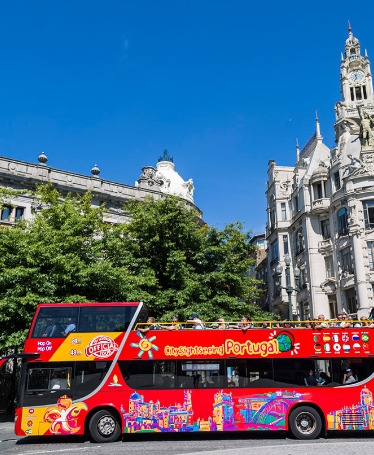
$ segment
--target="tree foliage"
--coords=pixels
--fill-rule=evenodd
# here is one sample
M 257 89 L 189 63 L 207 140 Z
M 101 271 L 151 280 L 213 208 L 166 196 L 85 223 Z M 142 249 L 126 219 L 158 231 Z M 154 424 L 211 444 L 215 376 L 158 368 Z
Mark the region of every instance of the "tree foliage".
M 255 319 L 267 317 L 258 307 L 249 303 L 258 296 L 257 282 L 248 276 L 248 271 L 253 262 L 254 247 L 250 242 L 250 233 L 244 232 L 240 223 L 231 223 L 222 230 L 199 223 L 195 210 L 187 209 L 176 197 L 166 197 L 156 201 L 151 198 L 141 202 L 129 202 L 124 209 L 131 220 L 126 224 L 111 225 L 105 222 L 105 207 L 92 207 L 92 196 L 89 192 L 82 196 L 69 195 L 62 198 L 58 191 L 47 185 L 43 185 L 38 188 L 36 195 L 42 207 L 32 220 L 19 222 L 12 228 L 0 227 L 0 352 L 21 347 L 37 304 L 41 302 L 116 301 L 145 301 L 158 320 L 167 320 L 176 313 L 183 319 L 196 312 L 206 320 L 215 320 L 218 315 L 233 321 L 245 314 Z

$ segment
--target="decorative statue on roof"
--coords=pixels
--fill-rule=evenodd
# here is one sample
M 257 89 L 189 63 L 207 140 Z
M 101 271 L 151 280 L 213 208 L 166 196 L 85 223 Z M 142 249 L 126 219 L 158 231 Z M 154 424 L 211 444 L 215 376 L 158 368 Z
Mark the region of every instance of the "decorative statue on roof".
M 360 138 L 362 147 L 370 146 L 374 146 L 374 140 L 372 132 L 372 128 L 374 127 L 374 117 L 370 116 L 368 112 L 364 111 L 360 104 L 358 107 L 358 113 L 361 120 L 360 131 Z

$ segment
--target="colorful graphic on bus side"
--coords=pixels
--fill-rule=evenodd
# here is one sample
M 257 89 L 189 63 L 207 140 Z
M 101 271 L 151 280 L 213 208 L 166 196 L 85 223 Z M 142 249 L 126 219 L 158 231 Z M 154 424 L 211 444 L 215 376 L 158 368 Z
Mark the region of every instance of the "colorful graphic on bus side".
M 236 404 L 233 399 L 232 393 L 225 393 L 222 389 L 214 394 L 211 414 L 203 418 L 199 417 L 193 421 L 194 412 L 193 405 L 193 390 L 185 390 L 183 394 L 183 402 L 168 407 L 162 406 L 159 400 L 144 401 L 144 396 L 136 392 L 130 396 L 127 410 L 121 405 L 121 410 L 124 421 L 125 432 L 129 433 L 145 431 L 166 432 L 225 431 L 254 430 L 286 430 L 286 425 L 285 417 L 290 406 L 305 399 L 310 394 L 285 391 L 272 392 L 237 398 Z

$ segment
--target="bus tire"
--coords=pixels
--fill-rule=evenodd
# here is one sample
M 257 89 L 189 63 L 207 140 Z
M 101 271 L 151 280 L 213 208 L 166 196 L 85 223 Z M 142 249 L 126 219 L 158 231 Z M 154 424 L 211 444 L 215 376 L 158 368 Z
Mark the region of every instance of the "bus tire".
M 119 422 L 115 415 L 111 411 L 107 410 L 100 410 L 93 415 L 90 420 L 89 425 L 89 431 L 91 436 L 94 441 L 99 443 L 108 442 L 112 442 L 117 441 L 121 433 L 121 427 Z
M 298 439 L 303 440 L 315 439 L 320 435 L 322 428 L 322 423 L 321 418 L 317 410 L 311 407 L 307 406 L 300 406 L 292 411 L 289 417 L 289 428 L 293 436 Z

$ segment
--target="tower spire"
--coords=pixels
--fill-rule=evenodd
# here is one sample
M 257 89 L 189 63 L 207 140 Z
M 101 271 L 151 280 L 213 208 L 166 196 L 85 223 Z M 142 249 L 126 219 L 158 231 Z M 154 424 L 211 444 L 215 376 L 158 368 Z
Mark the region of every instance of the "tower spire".
M 316 125 L 316 132 L 315 132 L 317 140 L 321 141 L 324 138 L 321 136 L 319 120 L 318 116 L 318 112 L 316 109 L 316 119 L 315 117 Z
M 297 162 L 299 161 L 300 155 L 300 151 L 299 147 L 298 138 L 296 138 L 296 154 Z

